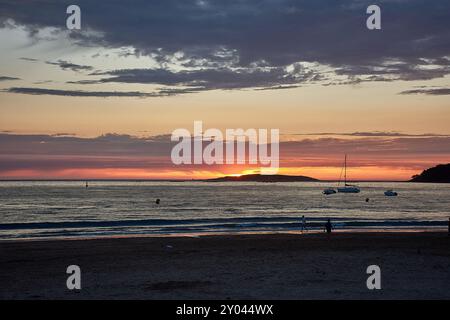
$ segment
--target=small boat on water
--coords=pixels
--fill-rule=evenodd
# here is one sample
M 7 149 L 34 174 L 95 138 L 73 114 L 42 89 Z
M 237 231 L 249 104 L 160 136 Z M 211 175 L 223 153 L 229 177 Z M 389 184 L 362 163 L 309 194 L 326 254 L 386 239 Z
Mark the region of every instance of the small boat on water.
M 342 175 L 342 171 L 341 170 L 341 175 L 339 179 L 339 183 L 337 188 L 337 192 L 334 188 L 330 188 L 324 189 L 322 193 L 326 195 L 334 194 L 338 192 L 341 193 L 359 193 L 360 191 L 359 187 L 358 187 L 354 185 L 347 184 L 347 155 L 345 155 L 344 166 L 342 170 L 344 171 L 344 186 L 342 187 L 338 187 L 341 182 Z
M 342 187 L 338 188 L 338 192 L 341 193 L 359 193 L 360 191 L 360 189 L 358 187 L 346 184 L 344 187 Z
M 336 192 L 336 190 L 332 188 L 328 188 L 324 190 L 323 193 L 323 194 L 328 195 L 335 194 Z
M 398 196 L 398 193 L 392 190 L 388 190 L 384 192 L 384 195 L 387 196 Z
M 337 190 L 340 193 L 359 193 L 360 191 L 359 187 L 352 185 L 347 184 L 347 155 L 345 155 L 344 166 L 344 186 L 342 187 L 338 187 Z M 342 171 L 341 174 L 342 176 Z M 340 184 L 340 179 L 339 182 Z

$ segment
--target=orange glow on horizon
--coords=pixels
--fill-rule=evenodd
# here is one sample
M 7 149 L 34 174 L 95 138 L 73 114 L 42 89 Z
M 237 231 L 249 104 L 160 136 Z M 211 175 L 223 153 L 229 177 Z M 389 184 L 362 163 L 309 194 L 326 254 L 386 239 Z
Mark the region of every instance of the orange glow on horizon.
M 164 180 L 168 179 L 181 180 L 208 179 L 226 176 L 239 176 L 259 173 L 259 168 L 222 168 L 225 170 L 206 170 L 204 167 L 200 170 L 172 170 L 164 169 L 160 171 L 130 168 L 113 168 L 71 169 L 38 171 L 40 170 L 19 170 L 9 171 L 2 174 L 2 179 L 72 179 L 76 180 L 93 179 L 135 179 Z M 385 167 L 373 166 L 371 167 L 353 167 L 347 171 L 348 180 L 382 180 L 405 181 L 410 179 L 410 177 L 421 172 L 414 168 L 390 167 Z M 289 175 L 300 175 L 312 177 L 321 180 L 338 180 L 341 169 L 336 167 L 286 167 L 279 169 L 278 174 Z

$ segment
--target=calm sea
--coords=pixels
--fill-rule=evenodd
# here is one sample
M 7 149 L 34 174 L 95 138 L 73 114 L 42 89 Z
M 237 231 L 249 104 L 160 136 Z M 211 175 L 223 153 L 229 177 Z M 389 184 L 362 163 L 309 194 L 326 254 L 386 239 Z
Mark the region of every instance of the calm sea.
M 450 214 L 450 184 L 382 183 L 360 183 L 361 194 L 337 194 L 326 196 L 321 193 L 331 183 L 232 183 L 188 182 L 133 182 L 129 181 L 111 182 L 91 181 L 87 190 L 83 182 L 6 182 L 0 182 L 0 239 L 78 237 L 144 234 L 186 234 L 230 232 L 282 232 L 299 230 L 300 216 L 305 215 L 310 230 L 321 230 L 326 218 L 331 218 L 336 230 L 405 228 L 414 229 L 439 229 L 446 228 Z M 385 197 L 383 191 L 393 189 L 399 193 L 399 197 Z M 158 206 L 154 201 L 158 198 L 162 200 Z

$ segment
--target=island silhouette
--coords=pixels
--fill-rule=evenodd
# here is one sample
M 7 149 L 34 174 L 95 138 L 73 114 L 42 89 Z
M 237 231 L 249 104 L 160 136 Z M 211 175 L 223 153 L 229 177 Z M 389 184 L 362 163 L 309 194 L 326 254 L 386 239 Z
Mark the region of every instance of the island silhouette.
M 415 175 L 414 175 L 410 181 L 413 182 L 423 182 L 446 183 L 450 183 L 450 163 L 448 164 L 440 164 L 434 167 L 424 170 L 421 174 Z
M 308 182 L 319 181 L 319 180 L 311 177 L 298 175 L 299 176 L 285 175 L 273 175 L 251 174 L 235 176 L 227 176 L 216 178 L 205 180 L 211 182 Z

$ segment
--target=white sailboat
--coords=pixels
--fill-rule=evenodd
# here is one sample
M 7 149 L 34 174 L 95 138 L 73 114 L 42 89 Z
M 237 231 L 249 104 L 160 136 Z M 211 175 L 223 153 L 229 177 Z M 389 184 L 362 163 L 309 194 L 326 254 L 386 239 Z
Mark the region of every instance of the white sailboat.
M 344 168 L 344 185 L 343 187 L 339 187 L 338 185 L 337 191 L 340 193 L 359 193 L 360 191 L 360 189 L 356 186 L 347 184 L 347 155 L 345 155 Z M 340 184 L 340 181 L 339 182 Z

